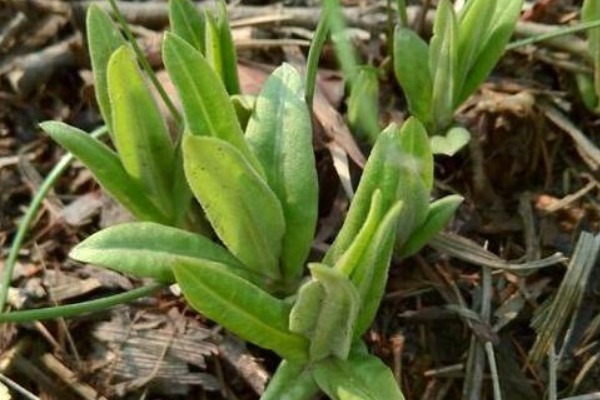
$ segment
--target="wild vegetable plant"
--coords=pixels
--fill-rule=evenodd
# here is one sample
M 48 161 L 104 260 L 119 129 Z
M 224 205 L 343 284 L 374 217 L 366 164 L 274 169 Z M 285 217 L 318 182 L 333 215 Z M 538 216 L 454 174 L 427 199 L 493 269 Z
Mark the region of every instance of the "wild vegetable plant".
M 433 35 L 428 45 L 418 34 L 402 23 L 397 25 L 394 37 L 394 69 L 396 77 L 403 89 L 407 99 L 410 113 L 423 123 L 432 137 L 433 152 L 452 155 L 468 142 L 470 135 L 464 128 L 453 126 L 454 112 L 471 95 L 488 76 L 501 56 L 513 32 L 523 4 L 523 0 L 469 0 L 457 14 L 449 0 L 440 0 L 433 25 Z
M 384 293 L 393 248 L 405 256 L 414 253 L 447 223 L 461 199 L 453 195 L 430 204 L 429 195 L 433 185 L 433 162 L 429 139 L 424 126 L 412 117 L 401 128 L 393 124 L 379 134 L 343 226 L 322 260 L 308 262 L 309 277 L 303 276 L 317 221 L 318 189 L 312 142 L 312 129 L 303 80 L 294 68 L 285 64 L 275 70 L 254 102 L 247 121 L 239 122 L 231 95 L 238 93 L 231 66 L 234 61 L 223 13 L 216 21 L 193 14 L 187 1 L 171 0 L 172 31 L 163 40 L 163 61 L 181 101 L 184 121 L 181 139 L 172 140 L 133 52 L 100 9 L 92 6 L 88 15 L 88 30 L 99 103 L 116 151 L 78 129 L 54 121 L 41 124 L 52 137 L 82 160 L 106 189 L 141 221 L 111 227 L 93 235 L 71 250 L 72 258 L 166 284 L 177 283 L 191 307 L 248 341 L 277 353 L 283 360 L 262 399 L 311 399 L 321 390 L 332 399 L 404 399 L 389 369 L 378 359 L 368 354 L 361 338 L 373 320 Z M 194 217 L 193 197 L 203 211 Z

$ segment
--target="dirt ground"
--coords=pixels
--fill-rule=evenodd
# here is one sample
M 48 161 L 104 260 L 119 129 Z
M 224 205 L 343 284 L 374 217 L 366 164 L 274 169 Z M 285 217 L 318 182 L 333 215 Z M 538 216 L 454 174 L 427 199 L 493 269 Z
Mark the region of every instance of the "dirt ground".
M 575 90 L 574 71 L 590 71 L 580 52 L 583 35 L 561 41 L 542 42 L 508 51 L 486 83 L 461 108 L 455 118 L 472 132 L 471 143 L 454 157 L 437 156 L 434 198 L 454 192 L 466 198 L 446 233 L 409 260 L 394 260 L 385 299 L 376 320 L 366 337 L 369 348 L 391 367 L 408 399 L 492 399 L 496 380 L 506 400 L 543 399 L 556 392 L 559 398 L 600 399 L 600 269 L 593 255 L 600 242 L 595 236 L 600 220 L 600 119 L 584 107 Z M 274 354 L 245 344 L 189 309 L 177 294 L 166 289 L 122 307 L 67 319 L 0 325 L 0 394 L 13 383 L 42 399 L 257 399 L 278 361 Z M 0 2 L 0 266 L 2 271 L 31 201 L 65 153 L 39 130 L 38 122 L 58 119 L 91 132 L 102 124 L 93 95 L 93 85 L 84 38 L 83 22 L 87 1 L 7 0 Z M 75 160 L 58 178 L 29 225 L 18 255 L 9 293 L 9 310 L 74 303 L 119 293 L 139 286 L 142 282 L 94 266 L 77 264 L 66 257 L 71 247 L 99 229 L 131 218 L 103 193 L 88 171 Z M 290 0 L 285 8 L 255 0 L 230 6 L 240 63 L 239 70 L 244 92 L 256 93 L 269 71 L 283 61 L 302 66 L 319 13 L 318 6 Z M 332 48 L 325 46 L 315 112 L 320 122 L 314 133 L 320 183 L 320 217 L 313 257 L 319 256 L 335 234 L 347 205 L 331 155 L 341 149 L 359 180 L 361 163 L 371 147 L 362 135 L 352 135 L 345 121 L 346 94 Z M 386 42 L 386 11 L 377 1 L 344 2 L 360 57 L 381 68 L 380 95 L 381 125 L 407 118 L 406 102 L 391 72 Z M 137 3 L 120 3 L 153 67 L 161 71 L 160 42 L 167 23 L 165 1 L 153 0 Z M 533 22 L 547 29 L 578 22 L 580 2 L 563 0 L 529 1 L 516 32 L 521 38 Z M 11 387 L 13 398 L 28 398 Z M 492 354 L 497 372 L 488 363 Z

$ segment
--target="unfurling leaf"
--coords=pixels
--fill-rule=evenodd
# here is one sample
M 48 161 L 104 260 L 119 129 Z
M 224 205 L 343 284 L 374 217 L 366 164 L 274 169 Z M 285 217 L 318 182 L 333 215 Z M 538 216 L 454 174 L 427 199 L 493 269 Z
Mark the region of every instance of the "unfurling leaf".
M 299 293 L 298 299 L 290 314 L 290 330 L 301 334 L 310 339 L 309 356 L 310 361 L 317 361 L 333 355 L 341 359 L 347 358 L 353 338 L 355 324 L 360 305 L 358 292 L 348 277 L 336 270 L 323 264 L 313 263 L 309 267 L 314 280 L 306 283 Z

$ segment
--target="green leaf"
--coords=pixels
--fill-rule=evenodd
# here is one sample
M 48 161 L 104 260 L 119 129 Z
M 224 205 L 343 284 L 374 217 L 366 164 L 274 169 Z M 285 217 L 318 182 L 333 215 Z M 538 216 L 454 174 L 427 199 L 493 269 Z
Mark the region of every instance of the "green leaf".
M 243 272 L 244 266 L 224 248 L 203 236 L 160 224 L 139 222 L 117 225 L 103 230 L 91 236 L 78 245 L 71 251 L 70 256 L 79 261 L 101 265 L 122 272 L 131 274 L 140 277 L 149 277 L 161 282 L 171 283 L 175 280 L 172 270 L 173 265 L 184 259 L 189 265 L 194 265 L 199 262 L 212 262 L 226 265 L 228 269 L 238 270 L 248 278 L 249 274 Z M 256 275 L 253 280 L 259 281 Z
M 430 140 L 432 154 L 443 154 L 448 156 L 452 156 L 466 146 L 470 140 L 471 136 L 469 131 L 462 127 L 458 126 L 454 126 L 447 131 L 445 135 L 438 135 L 432 136 Z
M 309 355 L 310 361 L 317 361 L 332 355 L 342 359 L 347 358 L 353 337 L 354 327 L 359 309 L 359 294 L 347 276 L 338 271 L 323 264 L 313 263 L 309 265 L 314 280 L 305 284 L 300 291 L 296 302 L 290 314 L 290 330 L 303 335 L 310 339 Z
M 219 237 L 231 252 L 247 266 L 250 270 L 276 280 L 280 279 L 279 259 L 281 252 L 281 244 L 285 228 L 285 223 L 281 206 L 276 196 L 238 150 L 228 143 L 217 138 L 196 136 L 188 134 L 183 139 L 184 168 L 187 179 L 192 191 L 201 204 L 208 219 Z
M 400 172 L 400 184 L 398 190 L 398 200 L 402 202 L 403 207 L 397 223 L 398 225 L 396 241 L 399 247 L 406 242 L 414 230 L 420 226 L 427 217 L 430 194 L 430 190 L 425 187 L 417 171 L 409 167 L 403 167 Z
M 205 54 L 205 22 L 203 14 L 199 12 L 191 0 L 169 0 L 169 17 L 170 27 L 173 32 L 191 45 L 201 53 Z
M 312 126 L 310 114 L 304 99 L 302 79 L 293 67 L 288 64 L 284 64 L 275 70 L 266 82 L 262 91 L 256 101 L 254 110 L 246 130 L 246 138 L 250 147 L 260 161 L 266 174 L 267 182 L 281 203 L 287 229 L 283 238 L 281 261 L 284 278 L 294 283 L 301 277 L 304 264 L 312 243 L 318 215 L 318 186 L 312 142 Z
M 235 111 L 238 120 L 243 130 L 245 130 L 252 115 L 256 102 L 257 97 L 252 95 L 233 95 L 230 99 Z
M 167 32 L 163 45 L 163 58 L 168 72 L 180 96 L 184 110 L 185 120 L 189 131 L 195 135 L 215 137 L 226 141 L 238 149 L 257 172 L 264 176 L 261 165 L 249 148 L 245 140 L 240 126 L 237 120 L 235 112 L 225 88 L 219 77 L 200 53 L 185 41 L 173 34 Z
M 394 69 L 395 75 L 405 94 L 410 112 L 429 127 L 432 122 L 432 102 L 433 82 L 429 67 L 429 49 L 427 43 L 411 29 L 398 26 L 395 31 L 394 38 Z
M 370 208 L 373 195 L 377 189 L 381 189 L 382 203 L 382 209 L 387 210 L 397 201 L 400 184 L 400 172 L 406 159 L 399 140 L 399 128 L 394 124 L 392 124 L 379 135 L 364 169 L 362 177 L 344 223 L 334 242 L 323 259 L 323 263 L 333 266 L 351 245 L 365 222 Z
M 361 305 L 354 331 L 354 339 L 358 339 L 368 328 L 374 319 L 384 294 L 396 236 L 398 229 L 398 221 L 401 215 L 405 213 L 404 204 L 400 202 L 396 202 L 383 217 L 377 230 L 370 240 L 370 246 L 364 254 L 358 267 L 353 272 L 350 278 L 359 293 Z
M 174 151 L 165 122 L 140 70 L 133 51 L 123 45 L 110 57 L 107 73 L 109 93 L 112 109 L 113 125 L 115 145 L 123 165 L 128 174 L 145 188 L 147 192 L 168 216 L 173 212 L 171 200 L 171 181 L 174 169 Z
M 351 276 L 357 267 L 365 267 L 363 257 L 368 248 L 373 245 L 372 239 L 381 221 L 384 211 L 381 206 L 381 192 L 378 188 L 373 195 L 370 207 L 364 223 L 352 243 L 344 254 L 335 263 L 334 268 L 347 276 Z
M 289 304 L 277 299 L 246 280 L 222 268 L 222 265 L 210 262 L 193 265 L 183 262 L 174 267 L 175 277 L 185 297 L 192 307 L 225 327 L 245 340 L 267 349 L 273 350 L 282 357 L 291 361 L 303 362 L 307 360 L 308 348 L 308 341 L 300 335 L 289 332 L 288 327 Z
M 459 80 L 456 87 L 460 88 L 469 71 L 482 48 L 487 44 L 485 40 L 488 38 L 492 30 L 494 13 L 497 6 L 497 0 L 472 0 L 468 2 L 459 15 L 458 39 L 458 69 L 457 73 Z
M 112 114 L 108 91 L 107 72 L 108 61 L 111 55 L 122 45 L 126 43 L 123 37 L 118 30 L 111 19 L 98 5 L 92 4 L 88 9 L 86 20 L 86 26 L 87 38 L 94 78 L 94 85 L 96 97 L 102 116 L 109 129 L 109 133 L 113 136 L 112 123 Z
M 595 84 L 592 77 L 588 74 L 576 73 L 574 75 L 576 84 L 581 98 L 583 102 L 587 109 L 591 111 L 595 111 L 599 103 L 599 99 L 596 93 Z
M 467 74 L 463 85 L 456 89 L 454 105 L 457 107 L 465 101 L 485 80 L 489 75 L 498 61 L 504 53 L 506 45 L 513 33 L 523 5 L 523 0 L 505 0 L 499 1 L 493 19 L 493 26 L 489 31 L 488 37 L 481 41 L 486 44 L 482 47 Z
M 241 93 L 237 69 L 237 60 L 236 51 L 228 19 L 226 4 L 223 0 L 217 0 L 217 18 L 216 22 L 217 34 L 216 40 L 218 41 L 218 45 L 220 64 L 220 74 L 227 90 L 230 95 L 240 94 Z M 207 49 L 210 46 L 207 42 Z
M 314 378 L 321 389 L 333 400 L 405 400 L 399 388 L 390 369 L 377 358 L 370 355 L 352 357 L 345 361 L 333 358 L 327 359 L 315 364 L 313 372 Z
M 374 141 L 381 130 L 379 124 L 378 115 L 379 117 L 379 83 L 376 69 L 369 66 L 360 66 L 354 80 L 351 85 L 348 103 L 347 117 L 351 127 L 361 135 L 366 135 L 368 139 Z
M 430 134 L 435 134 L 440 130 L 444 129 L 452 122 L 455 106 L 455 98 L 457 89 L 456 85 L 457 75 L 457 27 L 456 16 L 449 0 L 441 0 L 436 13 L 436 18 L 434 28 L 434 35 L 431 40 L 430 51 L 430 69 L 433 79 L 432 105 L 434 129 Z
M 460 196 L 456 195 L 449 195 L 430 204 L 427 218 L 419 228 L 412 232 L 409 238 L 400 248 L 399 255 L 402 257 L 408 257 L 414 254 L 427 244 L 431 238 L 441 231 L 450 220 L 464 199 Z
M 310 364 L 298 363 L 291 362 L 287 360 L 283 360 L 276 370 L 260 400 L 313 400 L 315 396 L 319 391 L 318 387 L 312 376 L 312 369 Z
M 138 219 L 143 220 L 164 223 L 168 223 L 169 219 L 165 216 L 147 196 L 144 188 L 136 181 L 131 178 L 123 167 L 116 153 L 101 142 L 83 131 L 63 123 L 55 121 L 48 121 L 39 125 L 54 140 L 77 157 L 91 172 L 103 188 Z
M 400 144 L 403 150 L 408 156 L 406 162 L 413 164 L 410 168 L 417 172 L 423 181 L 425 187 L 429 190 L 433 189 L 434 173 L 434 165 L 429 136 L 423 124 L 417 118 L 411 117 L 402 125 L 400 136 Z

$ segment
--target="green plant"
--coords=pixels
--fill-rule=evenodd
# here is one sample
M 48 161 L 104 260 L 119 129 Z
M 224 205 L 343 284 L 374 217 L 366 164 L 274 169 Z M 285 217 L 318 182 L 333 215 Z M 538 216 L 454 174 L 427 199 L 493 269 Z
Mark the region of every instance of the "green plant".
M 92 5 L 87 19 L 90 35 L 102 27 L 112 34 L 89 38 L 100 106 L 116 151 L 80 130 L 58 122 L 43 122 L 42 128 L 85 163 L 108 191 L 141 221 L 120 225 L 95 233 L 73 249 L 70 257 L 166 284 L 178 283 L 189 305 L 246 340 L 276 352 L 283 360 L 262 399 L 311 399 L 322 389 L 331 399 L 404 399 L 390 371 L 380 360 L 368 354 L 360 338 L 374 319 L 385 288 L 390 261 L 394 248 L 404 256 L 414 253 L 444 226 L 462 199 L 454 195 L 430 204 L 429 195 L 433 185 L 433 163 L 428 134 L 418 119 L 410 118 L 401 128 L 393 124 L 379 134 L 341 231 L 321 261 L 308 263 L 309 278 L 303 276 L 317 220 L 318 187 L 312 144 L 312 126 L 302 78 L 289 64 L 281 66 L 271 74 L 243 126 L 238 121 L 226 75 L 220 69 L 196 32 L 212 23 L 187 13 L 183 0 L 171 1 L 172 21 L 190 17 L 190 21 L 175 22 L 163 42 L 163 60 L 181 101 L 184 121 L 182 139 L 172 140 L 131 49 L 119 35 L 108 16 Z M 93 306 L 63 309 L 69 316 L 76 312 L 93 311 Z M 29 317 L 48 317 L 57 313 L 38 311 Z M 197 215 L 192 197 L 202 206 L 203 214 Z M 227 43 L 231 36 L 212 33 L 204 37 L 225 37 Z M 156 289 L 151 285 L 140 294 Z
M 503 53 L 515 27 L 524 0 L 469 0 L 457 14 L 449 0 L 440 0 L 433 27 L 433 35 L 429 44 L 404 24 L 399 24 L 396 28 L 394 38 L 394 69 L 396 77 L 403 89 L 408 102 L 409 111 L 423 122 L 432 136 L 432 144 L 435 153 L 453 154 L 468 142 L 470 135 L 464 128 L 452 126 L 455 111 L 477 88 L 487 77 Z

